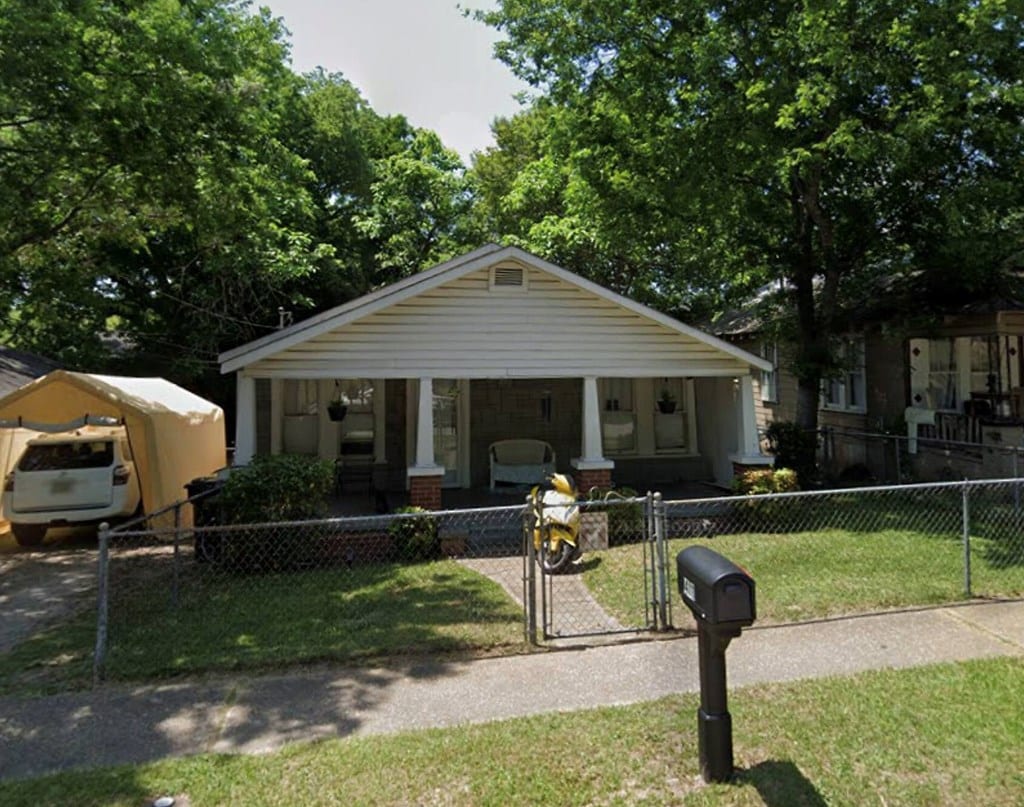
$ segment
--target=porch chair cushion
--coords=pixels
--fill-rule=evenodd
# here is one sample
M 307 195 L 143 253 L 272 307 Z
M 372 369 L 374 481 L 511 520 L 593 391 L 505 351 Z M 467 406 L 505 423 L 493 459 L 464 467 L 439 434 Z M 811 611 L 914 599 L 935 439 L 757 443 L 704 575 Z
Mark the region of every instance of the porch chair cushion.
M 516 484 L 536 484 L 544 481 L 547 476 L 555 472 L 555 456 L 552 446 L 545 441 L 526 438 L 500 440 L 490 445 L 490 486 L 493 491 L 497 482 L 506 482 Z

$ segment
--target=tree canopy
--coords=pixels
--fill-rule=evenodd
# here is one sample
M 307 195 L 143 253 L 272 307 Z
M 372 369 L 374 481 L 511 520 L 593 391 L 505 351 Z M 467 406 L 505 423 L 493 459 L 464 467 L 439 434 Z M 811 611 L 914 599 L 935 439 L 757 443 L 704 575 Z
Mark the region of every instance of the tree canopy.
M 798 422 L 815 426 L 820 379 L 836 371 L 834 339 L 844 327 L 842 302 L 855 299 L 880 278 L 912 278 L 917 287 L 956 289 L 960 294 L 984 291 L 1006 269 L 1021 264 L 1024 136 L 1024 29 L 1019 6 L 1000 0 L 854 0 L 712 3 L 684 0 L 653 2 L 502 0 L 497 10 L 477 15 L 506 34 L 499 56 L 566 118 L 567 145 L 544 134 L 492 209 L 505 214 L 515 206 L 518 190 L 550 162 L 572 173 L 555 203 L 543 193 L 536 214 L 519 213 L 518 234 L 529 241 L 542 242 L 553 203 L 577 212 L 562 219 L 561 235 L 568 240 L 573 222 L 613 212 L 623 227 L 610 238 L 585 233 L 587 243 L 608 259 L 626 244 L 663 273 L 651 279 L 658 290 L 698 288 L 721 299 L 773 279 L 782 282 L 790 301 L 799 385 Z M 572 191 L 581 180 L 593 197 Z M 525 119 L 505 128 L 529 127 Z
M 0 341 L 58 358 L 74 368 L 158 372 L 183 381 L 211 373 L 218 351 L 266 333 L 279 325 L 279 307 L 300 316 L 337 304 L 478 241 L 460 223 L 470 199 L 464 166 L 432 133 L 418 131 L 400 116 L 379 117 L 344 77 L 320 71 L 301 77 L 289 68 L 287 32 L 269 13 L 232 0 L 0 0 Z

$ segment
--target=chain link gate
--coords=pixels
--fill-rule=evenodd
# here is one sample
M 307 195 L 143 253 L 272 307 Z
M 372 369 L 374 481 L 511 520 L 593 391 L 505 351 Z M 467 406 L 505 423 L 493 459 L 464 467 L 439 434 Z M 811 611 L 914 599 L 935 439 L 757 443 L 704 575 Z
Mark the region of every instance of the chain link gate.
M 538 639 L 560 639 L 666 629 L 672 626 L 670 561 L 668 557 L 665 509 L 659 493 L 649 493 L 643 498 L 610 497 L 580 503 L 579 543 L 583 554 L 560 573 L 545 573 L 544 568 L 546 545 L 542 541 L 538 550 L 533 531 L 545 529 L 545 517 L 553 508 L 541 507 L 537 513 L 528 512 L 524 524 L 524 599 L 528 639 L 535 644 Z M 611 596 L 602 596 L 603 608 L 593 594 L 588 583 L 603 587 Z M 628 545 L 636 545 L 633 552 L 608 552 L 610 548 Z

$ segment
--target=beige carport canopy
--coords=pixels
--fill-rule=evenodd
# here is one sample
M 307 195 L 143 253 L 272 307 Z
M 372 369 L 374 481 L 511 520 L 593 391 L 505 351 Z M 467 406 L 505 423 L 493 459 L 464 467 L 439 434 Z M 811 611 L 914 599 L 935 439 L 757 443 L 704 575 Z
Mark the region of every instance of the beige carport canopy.
M 109 417 L 124 421 L 139 475 L 144 508 L 150 513 L 185 497 L 184 485 L 194 478 L 210 474 L 226 465 L 226 447 L 223 412 L 220 407 L 162 378 L 142 378 L 96 375 L 57 370 L 33 381 L 0 399 L 0 419 L 11 428 L 21 427 L 37 431 L 54 431 L 54 425 L 80 423 L 83 417 Z

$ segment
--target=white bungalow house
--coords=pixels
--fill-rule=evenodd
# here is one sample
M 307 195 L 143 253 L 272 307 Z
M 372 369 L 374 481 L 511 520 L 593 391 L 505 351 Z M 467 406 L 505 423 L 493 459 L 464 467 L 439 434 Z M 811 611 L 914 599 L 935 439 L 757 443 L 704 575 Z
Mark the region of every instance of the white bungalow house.
M 641 488 L 683 480 L 731 481 L 735 465 L 769 464 L 759 449 L 752 373 L 772 369 L 766 360 L 626 298 L 518 248 L 491 244 L 220 355 L 221 370 L 237 376 L 236 464 L 245 464 L 257 453 L 300 452 L 337 460 L 342 467 L 371 466 L 377 489 L 409 489 L 412 503 L 438 507 L 442 487 L 486 487 L 491 481 L 492 445 L 509 439 L 545 442 L 556 469 L 574 474 L 580 490 L 614 482 Z M 332 420 L 332 402 L 345 405 L 343 419 Z

